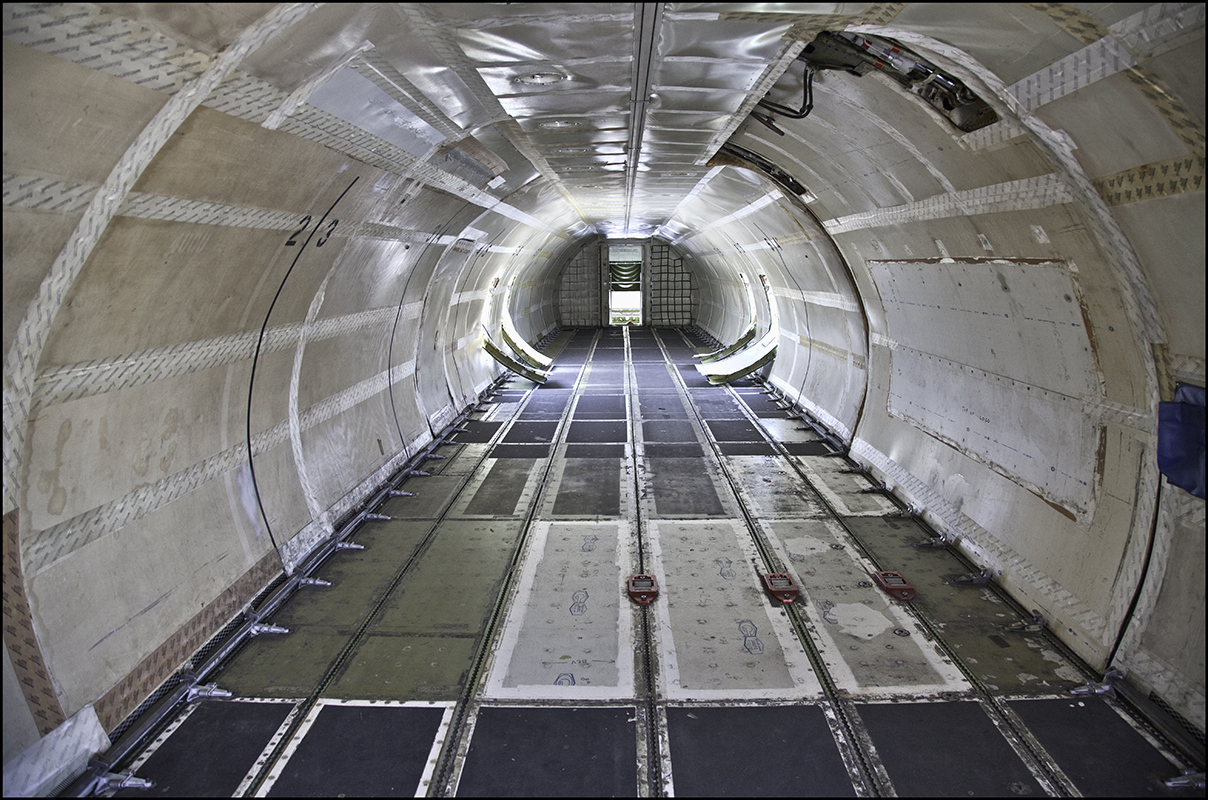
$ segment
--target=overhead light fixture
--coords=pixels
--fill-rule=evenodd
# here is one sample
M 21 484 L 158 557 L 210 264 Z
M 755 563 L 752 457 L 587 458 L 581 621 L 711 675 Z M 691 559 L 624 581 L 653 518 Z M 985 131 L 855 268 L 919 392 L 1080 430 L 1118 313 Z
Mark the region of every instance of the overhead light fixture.
M 562 129 L 572 129 L 581 127 L 585 124 L 579 120 L 574 120 L 557 119 L 553 120 L 549 120 L 538 123 L 538 127 L 545 129 L 561 130 Z
M 534 72 L 513 77 L 512 81 L 518 83 L 543 86 L 555 84 L 567 79 L 566 75 L 556 72 Z

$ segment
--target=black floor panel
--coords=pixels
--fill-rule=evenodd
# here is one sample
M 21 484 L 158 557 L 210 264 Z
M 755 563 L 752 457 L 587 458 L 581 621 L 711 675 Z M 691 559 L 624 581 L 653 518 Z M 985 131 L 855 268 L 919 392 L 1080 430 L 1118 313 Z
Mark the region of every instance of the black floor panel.
M 1179 770 L 1100 698 L 1013 701 L 1009 704 L 1077 788 L 1087 797 L 1203 796 L 1203 792 L 1167 789 L 1163 781 L 1179 776 Z
M 556 797 L 579 796 L 635 796 L 637 792 L 637 745 L 633 719 L 636 715 L 635 708 L 533 708 L 487 707 L 480 710 L 457 791 L 457 796 Z
M 835 452 L 829 444 L 822 440 L 815 441 L 783 443 L 783 446 L 788 454 L 799 456 L 826 456 Z
M 653 490 L 656 513 L 661 516 L 677 516 L 722 515 L 723 509 L 711 479 L 702 469 L 700 458 L 655 458 L 648 453 L 647 463 L 648 471 Z
M 653 389 L 675 389 L 677 384 L 673 378 L 669 376 L 638 376 L 634 383 L 637 388 L 642 390 Z
M 730 456 L 769 455 L 777 455 L 777 452 L 771 444 L 764 442 L 724 442 L 719 442 L 719 448 L 722 455 Z
M 627 441 L 627 423 L 623 421 L 615 422 L 572 422 L 567 437 L 567 443 L 610 443 Z
M 550 447 L 546 445 L 530 445 L 500 444 L 491 449 L 488 457 L 496 458 L 542 459 L 550 457 Z
M 616 517 L 620 515 L 620 476 L 619 461 L 605 462 L 594 459 L 578 459 L 567 457 L 553 510 L 555 515 Z
M 269 792 L 269 797 L 415 796 L 444 712 L 442 707 L 341 706 L 327 705 L 322 710 Z
M 622 420 L 626 419 L 626 400 L 624 395 L 585 395 L 579 399 L 575 411 L 575 419 L 605 419 Z
M 293 707 L 293 703 L 255 703 L 232 701 L 204 701 L 136 772 L 139 777 L 154 781 L 155 787 L 152 791 L 129 789 L 119 792 L 116 796 L 141 797 L 155 796 L 160 797 L 232 796 Z
M 707 419 L 722 419 L 745 420 L 745 415 L 737 402 L 730 396 L 717 388 L 710 390 L 696 390 L 691 393 L 691 399 L 699 410 L 701 415 Z
M 685 385 L 689 388 L 700 388 L 712 386 L 706 377 L 697 370 L 694 365 L 681 365 L 679 368 L 681 377 Z
M 946 702 L 942 703 L 895 703 L 859 705 L 857 710 L 899 796 L 987 796 L 994 797 L 1041 796 L 1044 791 L 977 702 Z
M 517 421 L 509 430 L 501 442 L 512 444 L 546 444 L 552 442 L 558 426 L 557 422 L 531 422 Z
M 659 459 L 666 458 L 676 459 L 687 458 L 702 458 L 704 454 L 702 446 L 698 443 L 676 443 L 672 444 L 658 443 L 646 443 L 644 449 L 646 457 Z
M 688 420 L 654 420 L 642 422 L 643 437 L 646 442 L 672 443 L 687 442 L 697 442 L 696 430 L 694 425 Z
M 690 415 L 677 394 L 669 393 L 662 394 L 648 391 L 643 387 L 638 399 L 640 414 L 643 420 L 668 419 L 688 419 Z
M 764 442 L 764 437 L 754 424 L 745 419 L 731 420 L 723 420 L 707 419 L 706 422 L 715 439 L 721 442 Z
M 522 422 L 547 421 L 557 421 L 561 419 L 564 412 L 560 411 L 549 411 L 525 409 L 516 419 Z
M 494 422 L 471 420 L 464 424 L 466 431 L 458 434 L 452 439 L 457 443 L 484 443 L 490 441 L 501 426 L 502 422 Z
M 503 459 L 494 464 L 468 504 L 465 513 L 475 515 L 508 515 L 512 514 L 528 481 L 532 464 L 514 459 Z
M 569 444 L 565 451 L 565 457 L 569 459 L 574 458 L 625 458 L 625 444 Z
M 727 797 L 757 797 L 854 796 L 854 790 L 822 710 L 816 706 L 779 706 L 775 707 L 667 708 L 674 791 L 676 796 Z

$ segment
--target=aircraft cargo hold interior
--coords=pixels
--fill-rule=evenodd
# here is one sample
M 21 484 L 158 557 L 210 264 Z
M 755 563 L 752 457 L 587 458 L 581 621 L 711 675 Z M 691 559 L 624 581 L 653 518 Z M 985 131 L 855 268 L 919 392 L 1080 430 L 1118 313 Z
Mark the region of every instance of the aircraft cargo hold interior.
M 4 796 L 1202 796 L 1204 791 L 1205 6 L 1201 4 L 680 3 L 42 4 L 4 3 Z

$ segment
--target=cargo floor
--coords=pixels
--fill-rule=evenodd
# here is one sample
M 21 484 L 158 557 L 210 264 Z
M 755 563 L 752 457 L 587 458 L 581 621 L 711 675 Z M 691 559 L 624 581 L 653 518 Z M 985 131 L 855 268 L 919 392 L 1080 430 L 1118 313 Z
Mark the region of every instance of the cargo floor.
M 551 347 L 558 379 L 543 386 L 513 377 L 439 453 L 447 457 L 401 485 L 411 496 L 392 497 L 351 537 L 366 549 L 337 551 L 315 574 L 334 585 L 303 587 L 268 621 L 290 632 L 253 637 L 213 678 L 234 696 L 189 704 L 132 766 L 161 795 L 796 795 L 1181 795 L 1162 784 L 1186 766 L 1117 700 L 1068 693 L 1093 677 L 993 586 L 956 581 L 970 566 L 946 548 L 920 548 L 930 533 L 870 485 L 822 436 L 747 380 L 710 387 L 691 366 L 703 343 L 682 330 L 615 327 L 564 332 Z M 899 570 L 914 586 L 914 600 L 896 599 L 874 583 L 872 572 Z M 634 574 L 652 575 L 660 593 L 649 605 L 631 601 L 625 587 Z M 765 575 L 785 575 L 799 593 L 786 604 L 765 589 Z

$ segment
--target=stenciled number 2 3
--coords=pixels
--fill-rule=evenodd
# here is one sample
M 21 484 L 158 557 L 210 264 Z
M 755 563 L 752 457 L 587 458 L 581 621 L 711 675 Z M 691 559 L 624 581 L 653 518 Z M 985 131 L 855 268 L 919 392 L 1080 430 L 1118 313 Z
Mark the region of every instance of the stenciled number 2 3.
M 299 223 L 299 228 L 292 233 L 286 242 L 286 246 L 292 246 L 297 244 L 297 238 L 307 230 L 312 220 L 311 216 L 307 215 Z M 316 243 L 316 247 L 322 247 L 330 238 L 337 226 L 339 221 L 338 219 L 332 219 L 327 222 L 325 232 L 322 233 Z

